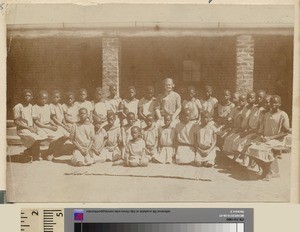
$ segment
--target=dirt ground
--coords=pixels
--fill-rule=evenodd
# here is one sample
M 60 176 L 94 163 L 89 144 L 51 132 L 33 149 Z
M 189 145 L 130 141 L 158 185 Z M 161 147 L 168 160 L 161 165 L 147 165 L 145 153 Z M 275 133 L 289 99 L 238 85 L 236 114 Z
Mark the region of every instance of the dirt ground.
M 203 173 L 210 178 L 211 181 L 192 180 L 160 177 L 141 177 L 96 175 L 88 174 L 100 168 L 102 164 L 95 164 L 90 167 L 72 167 L 69 162 L 70 156 L 65 156 L 57 158 L 55 162 L 43 161 L 36 161 L 32 163 L 7 162 L 7 178 L 8 200 L 16 202 L 285 202 L 289 201 L 290 193 L 290 153 L 284 153 L 279 161 L 280 174 L 280 178 L 274 178 L 267 182 L 259 179 L 259 175 L 254 171 L 249 171 L 244 166 L 237 164 L 233 164 L 229 169 L 229 162 L 227 158 L 219 154 L 218 159 L 218 167 L 208 169 L 204 168 Z M 21 152 L 24 148 L 15 146 L 13 147 L 8 147 L 8 154 L 13 156 Z M 66 175 L 66 173 L 73 173 L 78 171 L 80 175 Z

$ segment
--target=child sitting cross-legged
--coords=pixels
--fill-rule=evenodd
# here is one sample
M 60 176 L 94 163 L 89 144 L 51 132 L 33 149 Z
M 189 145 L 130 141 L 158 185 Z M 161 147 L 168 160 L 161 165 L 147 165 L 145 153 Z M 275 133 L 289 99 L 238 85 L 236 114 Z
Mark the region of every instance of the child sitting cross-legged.
M 141 138 L 142 136 L 140 127 L 134 126 L 131 129 L 131 134 L 132 138 L 128 143 L 126 147 L 125 164 L 125 166 L 134 167 L 141 166 L 139 167 L 144 167 L 148 166 L 149 160 L 151 158 L 146 155 L 146 146 L 145 141 Z

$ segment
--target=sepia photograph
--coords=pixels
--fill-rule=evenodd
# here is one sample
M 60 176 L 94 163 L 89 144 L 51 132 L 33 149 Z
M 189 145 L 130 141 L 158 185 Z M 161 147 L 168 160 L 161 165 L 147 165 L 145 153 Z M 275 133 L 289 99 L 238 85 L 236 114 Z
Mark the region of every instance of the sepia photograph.
M 291 176 L 293 108 L 294 26 L 294 5 L 267 5 L 167 4 L 103 4 L 95 5 L 55 4 L 8 4 L 6 9 L 7 79 L 6 132 L 7 152 L 7 202 L 290 202 Z

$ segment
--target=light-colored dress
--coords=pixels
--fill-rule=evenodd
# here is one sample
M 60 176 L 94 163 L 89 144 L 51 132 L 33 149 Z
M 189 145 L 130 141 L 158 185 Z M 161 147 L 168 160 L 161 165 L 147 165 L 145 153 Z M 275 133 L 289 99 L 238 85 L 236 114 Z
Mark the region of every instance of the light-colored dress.
M 248 121 L 248 125 L 249 129 L 254 130 L 258 130 L 262 112 L 264 111 L 264 108 L 262 107 L 259 108 L 255 106 L 251 110 Z M 236 145 L 233 147 L 233 151 L 236 151 L 241 153 L 245 153 L 247 148 L 251 143 L 253 139 L 257 137 L 255 132 L 250 134 L 242 138 L 240 138 L 236 141 Z
M 86 100 L 83 102 L 77 101 L 74 103 L 77 107 L 79 111 L 82 107 L 83 108 L 87 109 L 89 117 L 91 120 L 90 116 L 91 118 L 91 114 L 93 110 L 93 106 L 91 101 Z
M 153 115 L 154 118 L 156 118 L 155 110 L 156 104 L 157 106 L 156 98 L 153 97 L 153 98 L 149 100 L 144 97 L 139 101 L 138 105 L 138 109 L 141 109 L 141 112 L 146 116 L 150 114 Z M 143 128 L 144 126 L 145 128 L 146 124 L 144 121 L 145 120 L 141 120 L 141 124 Z
M 145 142 L 146 146 L 146 155 L 150 156 L 151 158 L 153 155 L 157 155 L 157 149 L 158 135 L 158 131 L 154 124 L 151 127 L 146 130 L 143 130 L 142 132 L 143 138 Z
M 52 118 L 54 115 L 58 121 L 62 123 L 63 123 L 64 117 L 64 113 L 63 106 L 59 103 L 57 105 L 51 104 L 49 105 L 50 107 L 51 114 Z M 59 125 L 57 125 L 58 129 L 59 130 L 60 130 L 65 137 L 69 137 L 70 135 L 70 134 L 66 129 Z
M 242 116 L 243 108 L 241 108 L 238 106 L 234 108 L 230 114 L 229 118 L 231 118 L 233 122 L 232 129 L 228 133 L 224 133 L 223 138 L 225 138 L 224 144 L 223 147 L 223 152 L 228 153 L 228 154 L 232 153 L 232 146 L 235 141 L 238 137 L 238 134 L 236 134 L 236 131 L 241 127 L 242 123 Z
M 66 104 L 63 104 L 62 109 L 63 107 L 63 112 L 65 116 L 65 119 L 68 125 L 71 126 L 72 123 L 70 123 L 67 121 L 67 117 L 68 117 L 73 121 L 79 121 L 78 114 L 78 110 L 79 110 L 77 106 L 76 104 L 75 106 L 75 104 L 71 106 Z
M 123 102 L 125 106 L 128 110 L 130 112 L 134 113 L 135 117 L 136 118 L 137 118 L 138 108 L 139 100 L 137 99 L 130 100 L 126 99 L 124 99 Z
M 107 130 L 106 130 L 108 137 L 105 146 L 101 152 L 101 156 L 104 156 L 105 159 L 109 161 L 115 161 L 119 159 L 121 159 L 121 152 L 118 146 L 119 141 L 121 141 L 121 130 L 119 126 L 113 125 L 112 127 Z M 103 128 L 106 129 L 106 126 Z
M 178 145 L 176 153 L 176 163 L 179 164 L 187 164 L 192 163 L 195 159 L 195 144 L 196 140 L 195 139 L 197 131 L 197 127 L 199 126 L 192 121 L 188 121 L 190 122 L 184 123 L 181 122 L 176 125 L 175 129 L 177 142 L 178 142 Z
M 155 115 L 155 108 L 157 103 L 156 102 L 156 98 L 153 97 L 153 98 L 149 100 L 144 97 L 139 101 L 138 106 L 138 108 L 141 108 L 141 112 L 146 116 L 149 114 Z
M 115 96 L 114 98 L 109 98 L 109 96 L 106 100 L 107 108 L 107 110 L 113 111 L 111 112 L 116 113 L 118 109 L 119 105 L 122 100 L 120 97 Z
M 128 157 L 129 166 L 133 166 L 131 165 L 137 166 L 141 165 L 143 163 L 144 165 L 148 163 L 149 159 L 145 157 L 145 141 L 142 139 L 140 139 L 136 141 L 130 140 L 127 145 Z
M 159 94 L 157 100 L 157 106 L 156 108 L 161 111 L 163 117 L 164 113 L 169 113 L 167 114 L 173 115 L 178 108 L 182 109 L 181 108 L 181 98 L 179 94 L 173 91 L 171 91 L 168 95 L 164 94 Z
M 94 146 L 97 152 L 100 153 L 101 151 L 101 146 L 102 148 L 105 141 L 108 137 L 108 135 L 104 128 L 100 128 L 99 130 L 95 132 L 95 139 Z
M 217 115 L 218 120 L 217 120 L 219 123 L 223 121 L 223 122 L 229 118 L 231 112 L 235 106 L 234 103 L 230 102 L 229 104 L 225 105 L 223 105 L 219 103 L 217 109 L 218 114 Z M 222 122 L 221 124 L 223 124 Z
M 260 128 L 260 133 L 264 136 L 273 136 L 285 131 L 288 131 L 290 127 L 288 115 L 283 111 L 279 110 L 279 111 L 275 113 L 269 112 L 265 113 L 262 124 Z M 278 139 L 274 139 L 267 142 L 256 141 L 248 148 L 247 153 L 248 155 L 258 159 L 265 162 L 272 162 L 274 159 L 273 153 L 273 149 L 277 147 L 288 147 L 287 141 L 286 137 Z
M 180 109 L 180 111 L 182 107 L 181 102 L 181 98 L 179 94 L 173 91 L 172 91 L 167 95 L 166 93 L 163 94 L 159 94 L 157 100 L 156 110 L 159 110 L 162 116 L 164 116 L 165 114 L 169 114 L 172 115 L 177 111 L 175 110 Z M 157 129 L 158 128 L 163 125 L 163 117 L 156 122 Z M 178 114 L 177 118 L 172 121 L 171 125 L 174 126 L 179 122 L 179 116 Z
M 200 101 L 202 106 L 202 110 L 205 110 L 209 112 L 209 116 L 212 117 L 213 117 L 215 108 L 217 107 L 218 101 L 216 98 L 212 97 L 211 97 L 207 100 L 201 99 Z
M 252 118 L 252 122 L 251 122 L 253 126 L 257 125 L 259 117 L 258 108 L 256 105 L 250 106 L 252 107 L 246 106 L 244 107 L 241 113 L 242 121 L 241 128 L 242 130 L 249 129 L 249 123 L 251 116 Z M 240 137 L 240 133 L 236 133 L 237 136 L 235 140 L 232 145 L 232 151 L 236 151 L 241 152 L 243 149 L 245 145 L 245 143 L 248 139 L 247 136 L 243 138 Z M 251 136 L 248 137 L 251 138 Z
M 189 109 L 191 113 L 191 120 L 197 120 L 199 117 L 200 111 L 202 110 L 202 106 L 200 100 L 195 98 L 190 99 L 192 100 L 184 100 L 182 104 L 182 108 L 185 109 Z
M 175 128 L 171 127 L 166 128 L 162 127 L 161 126 L 158 130 L 158 134 L 160 151 L 159 150 L 158 154 L 153 157 L 153 159 L 160 163 L 172 163 L 172 159 L 175 153 L 174 142 L 176 138 L 175 132 Z
M 99 116 L 102 115 L 104 117 L 108 116 L 107 115 L 107 111 L 108 109 L 107 102 L 105 100 L 95 103 L 96 102 L 92 101 L 93 109 L 94 114 Z
M 82 148 L 86 148 L 91 144 L 89 143 L 94 142 L 95 138 L 95 134 L 93 125 L 90 123 L 82 123 L 84 124 L 78 123 L 76 123 L 71 126 L 70 139 L 77 142 Z M 85 165 L 90 165 L 96 162 L 99 157 L 90 149 L 89 153 L 87 155 L 83 155 L 76 147 L 73 152 L 73 156 L 71 159 L 71 163 L 75 165 L 79 162 L 81 162 Z
M 202 145 L 207 146 L 211 146 L 216 143 L 216 138 L 215 133 L 216 135 L 217 130 L 213 123 L 211 122 L 204 126 L 200 126 L 196 137 L 197 141 L 195 162 L 200 164 L 204 163 L 208 163 L 214 165 L 216 156 L 216 146 L 210 148 L 208 153 L 198 147 Z
M 47 104 L 43 105 L 45 106 L 34 105 L 32 111 L 32 118 L 37 120 L 41 123 L 45 125 L 51 125 L 51 113 L 50 106 Z M 50 141 L 54 141 L 64 136 L 63 133 L 59 130 L 54 131 L 50 129 L 46 128 L 40 128 L 41 130 L 47 134 L 48 138 Z
M 17 126 L 17 133 L 20 137 L 22 142 L 26 148 L 30 148 L 36 141 L 40 141 L 44 140 L 48 138 L 45 132 L 44 132 L 39 128 L 37 128 L 37 133 L 34 133 L 27 129 L 24 129 Z M 31 127 L 33 126 L 32 111 L 32 105 L 30 104 L 26 106 L 22 105 L 24 104 L 18 103 L 13 109 L 13 116 L 14 120 L 17 120 L 23 124 L 23 125 Z

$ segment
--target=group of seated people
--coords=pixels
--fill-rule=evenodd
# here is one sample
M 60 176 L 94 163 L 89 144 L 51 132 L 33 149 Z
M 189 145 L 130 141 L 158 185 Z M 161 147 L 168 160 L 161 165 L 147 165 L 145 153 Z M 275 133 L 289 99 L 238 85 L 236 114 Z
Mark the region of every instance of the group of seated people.
M 228 90 L 224 90 L 222 99 L 218 100 L 212 96 L 213 91 L 211 86 L 204 86 L 204 98 L 196 99 L 196 89 L 190 85 L 186 90 L 186 99 L 182 100 L 180 95 L 174 91 L 174 83 L 172 79 L 167 78 L 163 81 L 164 91 L 155 98 L 153 86 L 148 86 L 142 99 L 138 100 L 134 86 L 129 86 L 126 98 L 122 99 L 117 96 L 117 86 L 111 85 L 109 89 L 109 96 L 104 98 L 102 88 L 96 88 L 94 101 L 87 101 L 87 90 L 79 89 L 77 102 L 73 92 L 66 92 L 66 100 L 64 104 L 60 103 L 62 94 L 59 90 L 53 90 L 50 98 L 45 90 L 39 92 L 35 105 L 31 105 L 33 98 L 33 92 L 27 88 L 23 92 L 23 102 L 16 105 L 13 109 L 14 121 L 17 127 L 17 132 L 26 148 L 23 155 L 30 157 L 30 161 L 45 159 L 51 161 L 55 152 L 68 140 L 72 142 L 74 147 L 71 163 L 75 166 L 82 166 L 91 165 L 98 162 L 113 162 L 113 165 L 122 165 L 130 167 L 147 166 L 149 162 L 160 163 L 190 164 L 199 167 L 214 167 L 217 149 L 221 150 L 223 154 L 232 155 L 234 160 L 238 158 L 245 162 L 247 156 L 249 161 L 248 167 L 252 168 L 257 165 L 263 170 L 261 176 L 265 181 L 279 172 L 274 173 L 273 168 L 278 169 L 276 152 L 273 147 L 285 146 L 285 136 L 291 131 L 287 114 L 279 109 L 282 100 L 278 95 L 269 96 L 262 90 L 246 94 L 232 93 Z M 46 140 L 50 141 L 49 147 L 45 154 L 41 155 L 40 146 L 41 142 Z

